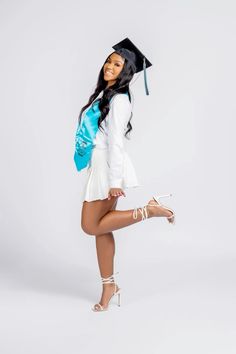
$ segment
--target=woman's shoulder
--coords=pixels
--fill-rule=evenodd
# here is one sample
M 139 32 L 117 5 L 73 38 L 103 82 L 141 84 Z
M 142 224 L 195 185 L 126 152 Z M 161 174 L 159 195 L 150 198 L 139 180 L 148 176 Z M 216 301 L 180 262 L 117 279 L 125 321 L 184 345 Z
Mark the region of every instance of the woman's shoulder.
M 110 104 L 121 105 L 129 107 L 132 105 L 132 93 L 131 96 L 131 101 L 130 103 L 129 97 L 127 93 L 119 93 L 115 94 L 112 98 L 110 102 Z

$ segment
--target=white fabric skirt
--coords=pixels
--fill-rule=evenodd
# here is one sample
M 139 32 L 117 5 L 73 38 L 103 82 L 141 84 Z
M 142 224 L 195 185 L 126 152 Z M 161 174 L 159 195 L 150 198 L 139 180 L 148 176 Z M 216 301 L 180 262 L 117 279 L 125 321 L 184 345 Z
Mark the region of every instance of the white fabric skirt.
M 109 173 L 108 158 L 108 148 L 95 147 L 92 151 L 90 165 L 87 169 L 87 172 L 85 184 L 83 188 L 81 201 L 91 201 L 100 199 L 104 199 L 108 198 L 109 186 L 109 182 L 108 177 Z M 122 189 L 132 188 L 140 186 L 134 167 L 130 158 L 127 152 L 125 152 L 124 159 L 123 179 L 122 184 Z

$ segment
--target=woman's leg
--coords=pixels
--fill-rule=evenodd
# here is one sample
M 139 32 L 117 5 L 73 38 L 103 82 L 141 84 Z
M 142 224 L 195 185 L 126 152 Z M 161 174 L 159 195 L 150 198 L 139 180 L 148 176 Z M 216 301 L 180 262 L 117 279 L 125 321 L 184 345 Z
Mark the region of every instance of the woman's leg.
M 115 251 L 115 244 L 112 231 L 133 224 L 142 220 L 142 215 L 138 213 L 137 219 L 133 219 L 133 209 L 125 211 L 118 211 L 114 210 L 116 206 L 119 197 L 113 197 L 109 200 L 107 199 L 92 201 L 90 202 L 84 201 L 82 210 L 81 223 L 82 228 L 87 234 L 96 236 L 96 242 L 97 254 L 101 277 L 107 278 L 112 275 L 114 271 L 113 267 L 113 263 Z M 114 284 L 103 284 L 103 290 L 100 302 L 101 305 L 106 306 L 110 298 L 114 291 Z M 148 212 L 148 217 L 157 216 L 171 216 L 170 213 L 161 207 L 156 208 L 150 206 Z M 99 310 L 99 306 L 95 304 L 95 309 Z
M 91 235 L 95 235 L 97 237 L 121 228 L 123 228 L 141 221 L 142 217 L 141 213 L 138 211 L 137 219 L 133 219 L 133 213 L 134 209 L 124 210 L 111 210 L 115 200 L 120 197 L 113 197 L 109 200 L 107 199 L 92 201 L 90 202 L 84 201 L 83 205 L 81 221 L 81 226 L 85 233 Z M 156 207 L 154 206 L 147 206 L 148 214 L 148 218 L 155 216 L 171 217 L 172 213 L 161 206 Z M 150 200 L 149 203 L 152 201 L 154 200 Z
M 113 260 L 115 252 L 115 244 L 113 234 L 112 232 L 107 232 L 96 237 L 96 246 L 98 262 L 101 276 L 106 278 L 113 274 Z M 110 210 L 114 210 L 116 208 L 117 202 L 117 198 L 114 203 L 114 201 L 113 200 L 113 205 Z
M 98 236 L 94 239 L 96 239 L 96 244 L 97 256 L 100 272 L 101 277 L 106 278 L 110 276 L 114 273 L 114 266 L 115 246 L 115 242 L 114 237 L 112 231 Z M 99 302 L 101 305 L 106 307 L 112 295 L 115 290 L 115 285 L 111 283 L 106 283 L 108 284 L 103 284 L 102 294 Z M 114 210 L 117 204 L 117 199 L 111 209 Z M 95 309 L 99 310 L 99 306 L 95 304 Z M 119 289 L 118 285 L 116 289 Z

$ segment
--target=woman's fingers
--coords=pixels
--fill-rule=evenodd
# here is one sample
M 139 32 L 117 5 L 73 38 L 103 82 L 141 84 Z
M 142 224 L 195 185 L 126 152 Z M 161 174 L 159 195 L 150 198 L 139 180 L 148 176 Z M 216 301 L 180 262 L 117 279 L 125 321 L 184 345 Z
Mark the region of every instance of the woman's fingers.
M 123 196 L 121 195 L 126 196 L 123 190 L 119 188 L 120 189 L 116 189 L 112 188 L 109 190 L 108 196 L 108 200 L 112 198 L 110 197 Z

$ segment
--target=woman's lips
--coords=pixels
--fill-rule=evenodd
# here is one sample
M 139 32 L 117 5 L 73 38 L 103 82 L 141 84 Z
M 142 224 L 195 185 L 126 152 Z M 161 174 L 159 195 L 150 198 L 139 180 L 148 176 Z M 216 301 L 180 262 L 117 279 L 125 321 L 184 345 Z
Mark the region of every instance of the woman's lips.
M 109 75 L 113 75 L 113 73 L 109 71 L 105 71 L 105 74 Z

